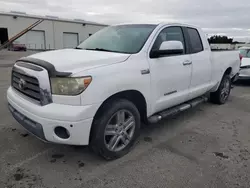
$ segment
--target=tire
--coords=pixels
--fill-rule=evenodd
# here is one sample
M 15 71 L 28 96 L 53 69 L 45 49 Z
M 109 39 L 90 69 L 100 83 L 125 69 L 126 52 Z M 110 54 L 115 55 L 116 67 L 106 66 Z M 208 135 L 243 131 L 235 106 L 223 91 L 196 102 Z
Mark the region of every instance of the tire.
M 140 130 L 140 114 L 138 110 L 135 105 L 131 102 L 127 100 L 123 99 L 118 99 L 116 100 L 110 101 L 103 106 L 97 118 L 93 122 L 90 141 L 90 147 L 94 152 L 107 160 L 113 160 L 121 157 L 127 154 L 131 149 L 134 145 L 136 141 L 139 136 Z M 125 131 L 130 125 L 132 127 Z M 115 139 L 119 139 L 120 140 L 116 142 Z
M 227 101 L 231 91 L 231 80 L 230 76 L 226 74 L 227 75 L 224 75 L 221 82 L 219 87 L 216 92 L 210 93 L 210 101 L 213 103 L 221 105 L 226 103 L 226 101 Z

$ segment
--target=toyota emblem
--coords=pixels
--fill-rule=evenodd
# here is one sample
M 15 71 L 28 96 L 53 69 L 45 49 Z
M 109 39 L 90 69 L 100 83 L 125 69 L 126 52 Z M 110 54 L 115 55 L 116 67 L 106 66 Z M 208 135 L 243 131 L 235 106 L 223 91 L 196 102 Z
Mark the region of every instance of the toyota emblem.
M 26 81 L 21 78 L 18 83 L 18 85 L 21 90 L 25 89 L 26 85 Z

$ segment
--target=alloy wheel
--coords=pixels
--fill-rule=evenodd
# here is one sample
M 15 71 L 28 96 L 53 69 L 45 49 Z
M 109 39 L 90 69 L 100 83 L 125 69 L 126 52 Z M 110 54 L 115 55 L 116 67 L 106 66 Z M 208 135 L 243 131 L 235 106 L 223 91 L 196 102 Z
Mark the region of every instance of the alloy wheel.
M 104 139 L 105 145 L 107 149 L 113 152 L 117 152 L 123 150 L 130 142 L 133 137 L 135 130 L 135 119 L 131 112 L 130 112 L 126 110 L 121 110 L 117 112 L 109 119 L 104 132 Z

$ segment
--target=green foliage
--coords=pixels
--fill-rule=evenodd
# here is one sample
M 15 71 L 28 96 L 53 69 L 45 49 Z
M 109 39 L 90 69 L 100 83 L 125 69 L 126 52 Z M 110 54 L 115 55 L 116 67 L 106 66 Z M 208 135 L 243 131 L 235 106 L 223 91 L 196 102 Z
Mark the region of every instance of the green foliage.
M 224 43 L 228 44 L 229 42 L 229 44 L 233 43 L 233 38 L 228 38 L 227 36 L 213 35 L 215 36 L 211 36 L 208 40 L 211 45 L 211 43 L 214 44 L 226 44 Z

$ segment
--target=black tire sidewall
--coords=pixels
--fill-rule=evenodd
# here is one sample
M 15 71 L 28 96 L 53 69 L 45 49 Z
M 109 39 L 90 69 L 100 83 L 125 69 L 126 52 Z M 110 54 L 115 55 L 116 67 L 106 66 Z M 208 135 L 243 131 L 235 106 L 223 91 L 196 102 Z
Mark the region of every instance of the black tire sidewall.
M 219 100 L 221 104 L 225 104 L 228 99 L 229 96 L 231 91 L 231 80 L 229 75 L 224 75 L 220 85 L 219 87 L 218 94 Z M 229 93 L 226 99 L 224 100 L 222 100 L 221 95 L 221 93 L 223 89 L 224 83 L 226 80 L 229 80 Z
M 119 99 L 114 101 L 110 101 L 111 105 L 104 105 L 102 113 L 99 118 L 95 119 L 93 125 L 93 132 L 90 145 L 93 149 L 93 150 L 106 159 L 109 160 L 115 159 L 123 156 L 127 154 L 135 143 L 139 135 L 140 131 L 140 114 L 138 110 L 135 105 L 131 102 L 127 100 L 123 99 Z M 115 152 L 108 150 L 104 142 L 104 132 L 108 122 L 111 117 L 118 111 L 123 109 L 127 110 L 132 113 L 135 119 L 135 131 L 133 137 L 130 142 L 123 150 L 116 152 Z

